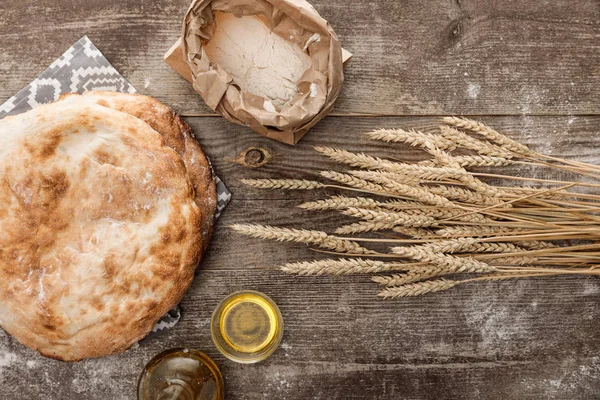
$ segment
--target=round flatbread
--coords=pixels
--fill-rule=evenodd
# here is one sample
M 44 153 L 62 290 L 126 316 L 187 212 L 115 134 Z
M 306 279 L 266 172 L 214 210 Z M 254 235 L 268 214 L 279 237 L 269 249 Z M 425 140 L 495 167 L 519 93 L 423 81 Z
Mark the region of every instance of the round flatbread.
M 89 91 L 81 96 L 77 94 L 68 94 L 61 98 L 79 96 L 80 101 L 88 101 L 126 113 L 142 120 L 163 136 L 166 145 L 174 149 L 182 157 L 196 193 L 196 201 L 202 213 L 202 224 L 204 251 L 208 247 L 212 234 L 217 204 L 216 183 L 213 171 L 209 161 L 188 125 L 169 107 L 150 96 L 102 91 Z
M 0 287 L 0 325 L 21 342 L 48 357 L 71 361 L 121 352 L 145 336 L 160 317 L 180 301 L 191 282 L 202 251 L 202 213 L 197 203 L 197 196 L 182 158 L 165 143 L 165 139 L 147 124 L 131 115 L 72 97 L 47 105 L 40 106 L 29 112 L 0 120 Z

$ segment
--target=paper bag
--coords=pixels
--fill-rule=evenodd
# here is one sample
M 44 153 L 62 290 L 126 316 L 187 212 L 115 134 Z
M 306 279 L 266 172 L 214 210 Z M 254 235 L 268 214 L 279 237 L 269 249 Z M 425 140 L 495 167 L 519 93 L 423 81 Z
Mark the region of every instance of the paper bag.
M 188 67 L 187 72 L 177 57 L 177 42 L 166 56 L 172 66 L 193 83 L 194 88 L 211 108 L 232 122 L 249 127 L 262 135 L 290 144 L 296 144 L 310 128 L 331 111 L 338 96 L 343 82 L 343 51 L 334 31 L 309 3 L 303 0 L 194 0 L 191 5 L 184 20 L 181 45 L 183 61 Z M 237 17 L 254 15 L 261 18 L 275 34 L 292 39 L 306 51 L 311 60 L 311 65 L 304 73 L 298 83 L 298 93 L 286 103 L 275 109 L 262 97 L 241 89 L 234 81 L 231 75 L 216 63 L 209 60 L 203 48 L 211 39 L 215 31 L 215 12 L 231 13 Z

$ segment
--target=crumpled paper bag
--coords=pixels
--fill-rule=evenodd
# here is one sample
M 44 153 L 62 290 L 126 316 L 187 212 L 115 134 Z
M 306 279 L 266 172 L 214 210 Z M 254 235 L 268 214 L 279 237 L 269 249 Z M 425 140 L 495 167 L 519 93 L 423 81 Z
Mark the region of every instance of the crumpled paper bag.
M 335 33 L 327 21 L 323 19 L 309 3 L 303 0 L 193 0 L 184 20 L 181 45 L 184 59 L 188 66 L 194 88 L 203 98 L 208 106 L 232 122 L 249 127 L 255 131 L 270 138 L 290 144 L 296 144 L 308 130 L 331 111 L 340 92 L 343 81 L 343 58 L 341 45 Z M 214 15 L 216 11 L 231 13 L 237 16 L 257 15 L 261 17 L 273 32 L 288 39 L 292 30 L 296 33 L 293 38 L 301 48 L 305 48 L 312 61 L 312 66 L 305 71 L 298 83 L 299 92 L 291 100 L 275 111 L 265 109 L 265 98 L 242 90 L 234 83 L 231 75 L 217 64 L 210 61 L 203 49 L 203 43 L 207 43 L 212 37 L 215 31 Z

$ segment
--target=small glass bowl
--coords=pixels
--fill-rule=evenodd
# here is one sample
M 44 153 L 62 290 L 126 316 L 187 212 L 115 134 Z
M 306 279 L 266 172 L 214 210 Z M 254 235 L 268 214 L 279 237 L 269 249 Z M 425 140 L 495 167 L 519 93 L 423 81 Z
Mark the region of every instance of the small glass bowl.
M 224 383 L 220 370 L 210 357 L 199 351 L 190 349 L 176 348 L 161 353 L 154 357 L 144 368 L 138 381 L 137 396 L 138 400 L 224 400 Z
M 226 357 L 235 362 L 248 364 L 258 362 L 266 359 L 276 350 L 282 340 L 283 332 L 283 318 L 279 309 L 272 299 L 262 293 L 255 291 L 247 290 L 233 293 L 221 301 L 213 313 L 211 321 L 211 336 L 218 350 Z

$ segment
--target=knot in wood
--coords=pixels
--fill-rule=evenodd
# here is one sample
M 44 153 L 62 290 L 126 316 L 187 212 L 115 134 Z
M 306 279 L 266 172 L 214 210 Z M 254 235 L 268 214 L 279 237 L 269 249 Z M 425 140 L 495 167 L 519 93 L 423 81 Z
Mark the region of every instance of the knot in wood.
M 246 167 L 253 168 L 257 168 L 262 166 L 266 164 L 271 158 L 271 154 L 267 149 L 263 148 L 251 147 L 241 152 L 235 161 L 240 164 Z

